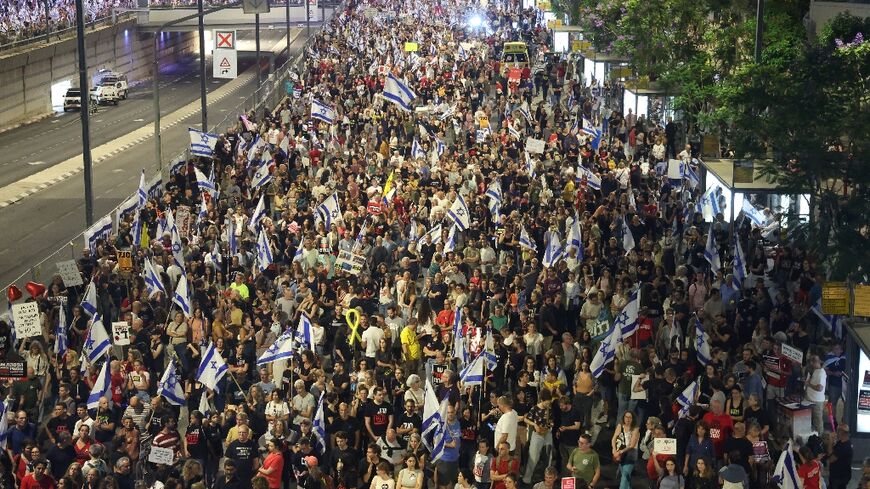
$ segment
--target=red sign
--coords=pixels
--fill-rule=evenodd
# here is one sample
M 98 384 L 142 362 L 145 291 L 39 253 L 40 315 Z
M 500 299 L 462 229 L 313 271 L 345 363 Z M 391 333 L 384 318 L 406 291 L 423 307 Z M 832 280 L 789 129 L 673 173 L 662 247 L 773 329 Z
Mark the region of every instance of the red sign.
M 234 31 L 228 31 L 224 32 L 220 31 L 215 31 L 216 35 L 217 48 L 235 49 L 234 36 Z
M 508 80 L 510 84 L 519 84 L 521 80 L 522 70 L 518 68 L 511 68 L 508 72 Z
M 576 478 L 572 477 L 561 478 L 561 489 L 575 489 L 575 479 Z
M 374 201 L 369 201 L 369 202 L 367 206 L 367 212 L 370 214 L 375 215 L 379 215 L 382 211 L 382 206 L 380 202 Z

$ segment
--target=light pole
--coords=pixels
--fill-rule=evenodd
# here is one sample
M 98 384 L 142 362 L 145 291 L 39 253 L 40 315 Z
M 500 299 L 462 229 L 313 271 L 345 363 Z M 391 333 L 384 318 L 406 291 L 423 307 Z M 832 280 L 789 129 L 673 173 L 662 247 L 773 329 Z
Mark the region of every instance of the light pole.
M 81 105 L 80 111 L 82 134 L 83 164 L 83 170 L 85 197 L 85 215 L 87 228 L 93 224 L 93 200 L 92 177 L 92 162 L 89 127 L 90 105 L 88 76 L 87 75 L 87 62 L 85 41 L 83 0 L 75 0 L 76 13 L 77 46 L 78 52 L 79 78 Z
M 755 37 L 755 45 L 754 56 L 756 64 L 761 63 L 763 34 L 763 18 L 765 5 L 764 4 L 764 0 L 757 0 L 756 24 Z
M 285 6 L 286 33 L 287 39 L 287 56 L 289 61 L 290 55 L 291 42 L 290 29 L 290 0 L 287 0 Z
M 198 0 L 198 24 L 199 46 L 200 79 L 201 117 L 201 129 L 204 133 L 208 131 L 207 118 L 207 103 L 206 80 L 205 51 L 204 26 L 203 0 Z
M 255 16 L 255 39 L 256 61 L 255 72 L 256 70 L 256 79 L 255 102 L 254 109 L 256 110 L 259 103 L 259 91 L 261 84 L 261 70 L 260 59 L 261 55 L 260 36 L 260 15 L 258 12 Z

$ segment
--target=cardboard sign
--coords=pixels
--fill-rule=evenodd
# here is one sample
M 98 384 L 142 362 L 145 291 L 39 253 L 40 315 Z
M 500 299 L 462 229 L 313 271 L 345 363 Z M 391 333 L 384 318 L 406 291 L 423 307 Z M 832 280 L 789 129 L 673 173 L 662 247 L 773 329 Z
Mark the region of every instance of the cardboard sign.
M 113 322 L 112 325 L 113 338 L 113 342 L 115 346 L 125 346 L 130 345 L 130 328 L 127 322 Z
M 676 455 L 677 451 L 677 440 L 674 438 L 655 438 L 654 441 L 654 450 L 656 454 Z
M 758 441 L 753 443 L 753 457 L 756 462 L 764 462 L 770 460 L 770 456 L 768 447 L 766 441 Z
M 792 346 L 786 344 L 782 344 L 781 348 L 782 356 L 783 356 L 795 362 L 795 363 L 802 364 L 803 360 L 803 352 L 800 350 Z
M 822 285 L 821 309 L 823 314 L 832 315 L 849 315 L 850 295 L 847 284 L 843 282 L 827 282 Z
M 335 262 L 335 267 L 337 271 L 341 271 L 355 275 L 359 275 L 365 265 L 365 256 L 357 254 L 345 250 L 341 250 Z
M 432 382 L 433 386 L 437 386 L 442 384 L 444 380 L 443 379 L 443 375 L 447 370 L 448 366 L 441 364 L 434 364 L 432 370 Z
M 404 47 L 404 51 L 409 52 L 416 52 L 420 49 L 418 43 L 414 42 L 405 42 Z
M 367 206 L 367 211 L 368 213 L 373 215 L 377 215 L 381 214 L 382 210 L 382 206 L 380 202 L 374 201 L 369 201 L 369 202 Z
M 66 260 L 68 261 L 57 262 L 56 265 L 58 273 L 63 281 L 65 287 L 73 287 L 83 285 L 83 280 L 75 260 Z
M 119 270 L 124 273 L 128 273 L 132 272 L 133 268 L 132 255 L 132 251 L 128 250 L 117 250 L 117 257 Z
M 171 465 L 174 461 L 174 451 L 170 448 L 155 447 L 151 447 L 151 450 L 147 461 L 157 464 Z
M 561 489 L 575 489 L 576 486 L 574 477 L 566 477 L 561 479 Z
M 179 235 L 182 237 L 189 237 L 192 220 L 189 206 L 179 205 L 176 210 L 175 215 L 175 221 L 178 228 Z
M 545 142 L 542 140 L 529 137 L 526 139 L 525 146 L 526 150 L 530 153 L 535 153 L 540 154 L 544 153 L 545 147 Z
M 866 317 L 870 317 L 870 285 L 855 285 L 853 293 L 853 313 L 855 316 Z
M 19 339 L 36 336 L 40 336 L 42 333 L 40 322 L 39 311 L 37 303 L 32 302 L 21 304 L 13 304 L 12 309 L 16 334 Z
M 26 378 L 26 363 L 22 361 L 18 362 L 6 361 L 8 362 L 0 362 L 0 380 L 20 380 Z

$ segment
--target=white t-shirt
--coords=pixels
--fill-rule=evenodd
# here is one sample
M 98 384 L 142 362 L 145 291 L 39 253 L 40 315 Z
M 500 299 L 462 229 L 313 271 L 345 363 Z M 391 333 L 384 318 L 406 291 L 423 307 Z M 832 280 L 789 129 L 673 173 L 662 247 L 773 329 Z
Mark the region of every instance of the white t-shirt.
M 512 452 L 515 449 L 516 443 L 518 420 L 518 416 L 516 411 L 512 409 L 511 411 L 502 415 L 497 422 L 494 432 L 494 438 L 496 446 L 500 441 L 502 434 L 507 434 L 507 441 Z
M 815 369 L 809 377 L 809 383 L 815 385 L 821 384 L 822 388 L 820 392 L 811 387 L 807 386 L 806 389 L 806 397 L 808 401 L 816 403 L 825 401 L 826 399 L 825 395 L 826 381 L 827 374 L 823 368 Z
M 375 358 L 379 345 L 380 339 L 384 337 L 384 333 L 382 329 L 374 325 L 367 328 L 361 335 L 362 340 L 366 345 L 365 352 L 365 356 L 369 358 Z

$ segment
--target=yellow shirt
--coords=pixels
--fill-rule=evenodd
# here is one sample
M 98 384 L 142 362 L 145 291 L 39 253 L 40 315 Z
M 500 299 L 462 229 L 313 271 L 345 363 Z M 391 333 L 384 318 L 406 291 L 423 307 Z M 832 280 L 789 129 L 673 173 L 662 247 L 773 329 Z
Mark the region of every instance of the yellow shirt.
M 242 324 L 243 312 L 240 308 L 235 308 L 230 311 L 230 324 L 240 328 Z
M 249 296 L 249 290 L 246 284 L 242 283 L 243 284 L 238 284 L 234 282 L 230 284 L 229 288 L 233 290 L 237 291 L 243 300 L 248 300 Z
M 403 347 L 407 347 L 407 351 L 405 354 L 405 359 L 411 361 L 420 359 L 421 355 L 421 345 L 417 339 L 417 335 L 415 331 L 408 328 L 403 328 L 400 334 L 400 340 Z

